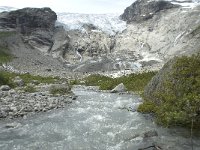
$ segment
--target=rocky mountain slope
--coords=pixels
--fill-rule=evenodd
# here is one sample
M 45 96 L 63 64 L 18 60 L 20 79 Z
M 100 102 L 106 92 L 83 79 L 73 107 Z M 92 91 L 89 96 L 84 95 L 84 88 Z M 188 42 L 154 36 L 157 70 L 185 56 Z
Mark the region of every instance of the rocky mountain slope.
M 139 22 L 144 21 L 150 19 L 157 13 L 161 11 L 165 11 L 165 10 L 174 8 L 179 7 L 179 5 L 175 5 L 169 2 L 165 1 L 148 1 L 148 2 L 145 0 L 139 0 L 135 2 L 130 6 L 125 9 L 123 14 L 119 17 L 123 20 L 128 22 L 127 23 L 135 22 Z
M 53 59 L 52 56 L 48 56 L 48 52 L 54 44 L 53 37 L 55 29 L 55 23 L 57 16 L 55 12 L 48 8 L 36 9 L 38 8 L 26 8 L 18 10 L 9 12 L 4 12 L 0 14 L 0 29 L 1 33 L 5 32 L 9 32 L 10 36 L 1 39 L 1 45 L 3 44 L 8 46 L 15 58 L 13 60 L 9 65 L 13 66 L 15 69 L 10 70 L 19 70 L 24 72 L 28 72 L 36 74 L 48 74 L 49 71 L 51 71 L 51 74 L 59 75 L 62 71 L 67 72 L 62 63 L 60 63 L 58 59 Z M 58 69 L 60 73 L 58 74 Z
M 148 58 L 148 55 L 152 57 L 156 57 L 159 61 L 164 61 L 168 60 L 176 55 L 186 54 L 193 53 L 200 46 L 198 40 L 199 42 L 199 34 L 194 32 L 199 28 L 200 22 L 199 16 L 200 12 L 200 7 L 198 6 L 192 9 L 175 8 L 168 10 L 158 12 L 150 19 L 143 21 L 139 23 L 135 22 L 128 25 L 127 29 L 120 35 L 116 36 L 116 51 L 125 50 L 141 53 L 145 61 L 145 57 Z
M 12 41 L 18 40 L 18 44 L 9 44 L 13 52 L 18 57 L 10 64 L 17 68 L 31 72 L 35 72 L 35 70 L 51 70 L 56 73 L 60 70 L 59 72 L 85 72 L 102 71 L 125 70 L 137 71 L 144 69 L 157 69 L 170 59 L 176 55 L 190 54 L 196 52 L 200 46 L 199 40 L 200 6 L 196 5 L 199 1 L 193 2 L 186 2 L 196 7 L 185 8 L 186 1 L 175 1 L 171 2 L 138 0 L 125 10 L 121 17 L 124 21 L 121 20 L 114 15 L 101 15 L 71 14 L 61 13 L 56 15 L 53 11 L 48 8 L 37 9 L 27 8 L 11 12 L 4 12 L 0 14 L 0 31 L 13 31 L 17 32 L 14 40 L 7 40 Z M 72 19 L 75 15 L 77 19 Z M 181 4 L 182 6 L 176 5 Z

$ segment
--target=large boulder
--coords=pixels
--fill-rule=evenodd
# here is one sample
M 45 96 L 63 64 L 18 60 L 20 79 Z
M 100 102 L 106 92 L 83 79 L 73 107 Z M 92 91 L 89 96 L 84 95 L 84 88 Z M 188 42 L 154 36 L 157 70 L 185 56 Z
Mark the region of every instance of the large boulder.
M 200 119 L 200 93 L 199 95 L 200 87 L 200 67 L 199 69 L 200 61 L 200 54 L 197 55 L 177 57 L 174 58 L 164 65 L 164 66 L 159 72 L 150 82 L 145 88 L 144 92 L 143 97 L 145 101 L 142 105 L 140 105 L 138 110 L 142 112 L 153 112 L 156 114 L 157 122 L 163 124 L 167 126 L 172 125 L 177 125 L 186 126 L 190 127 L 192 118 L 193 118 L 194 127 L 199 127 Z
M 126 88 L 123 83 L 120 83 L 120 84 L 115 87 L 115 88 L 111 90 L 111 93 L 115 93 L 126 92 Z
M 168 61 L 159 72 L 157 75 L 155 75 L 145 88 L 144 91 L 144 96 L 146 100 L 152 100 L 156 103 L 159 104 L 161 103 L 159 98 L 158 98 L 156 93 L 162 93 L 166 90 L 164 85 L 165 81 L 168 81 L 171 77 L 170 75 L 173 69 L 173 66 L 175 62 L 175 59 L 171 59 L 173 60 Z
M 124 13 L 120 16 L 122 20 L 129 22 L 127 23 L 134 22 L 138 22 L 146 20 L 152 18 L 154 15 L 155 14 L 161 11 L 173 8 L 178 7 L 178 5 L 175 5 L 167 1 L 153 1 L 141 0 L 137 0 L 130 6 L 125 9 Z

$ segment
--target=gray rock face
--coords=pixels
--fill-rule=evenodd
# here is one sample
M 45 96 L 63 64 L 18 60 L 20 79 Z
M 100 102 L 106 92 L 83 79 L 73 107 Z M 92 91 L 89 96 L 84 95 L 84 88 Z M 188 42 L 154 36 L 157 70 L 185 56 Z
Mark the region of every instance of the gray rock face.
M 152 1 L 148 2 L 147 0 L 137 0 L 130 6 L 125 9 L 124 13 L 120 16 L 122 20 L 129 22 L 127 23 L 134 22 L 138 22 L 150 19 L 151 18 L 157 13 L 164 10 L 173 8 L 178 7 L 178 5 L 174 5 L 169 2 L 165 1 Z
M 117 93 L 122 92 L 126 92 L 126 88 L 123 83 L 120 83 L 120 84 L 116 86 L 112 91 L 111 89 L 111 93 Z
M 21 9 L 14 11 L 3 13 L 0 16 L 0 26 L 6 28 L 18 28 L 19 31 L 23 34 L 29 34 L 33 32 L 36 28 L 47 29 L 53 30 L 54 28 L 55 22 L 57 18 L 57 16 L 55 12 L 54 12 L 49 8 L 40 8 L 42 9 L 36 8 L 23 8 L 25 9 Z
M 53 45 L 50 51 L 51 55 L 55 58 L 59 57 L 64 58 L 66 54 L 66 52 L 67 54 L 70 48 L 71 48 L 69 44 L 70 40 L 70 39 L 67 33 L 63 27 L 56 27 L 55 32 L 54 30 L 53 40 L 53 42 L 54 40 Z
M 134 22 L 128 25 L 126 30 L 121 34 L 116 36 L 116 42 L 115 51 L 122 54 L 129 53 L 131 54 L 127 58 L 131 58 L 131 55 L 135 55 L 135 56 L 139 55 L 142 57 L 136 57 L 142 65 L 150 65 L 154 64 L 158 62 L 162 64 L 166 63 L 167 61 L 175 56 L 186 55 L 194 53 L 200 48 L 200 44 L 199 40 L 200 36 L 198 28 L 199 28 L 200 19 L 198 19 L 200 14 L 200 8 L 199 6 L 192 9 L 184 9 L 180 8 L 172 9 L 167 10 L 154 15 L 153 18 L 139 23 Z M 197 34 L 190 34 L 195 32 Z
M 155 75 L 145 88 L 144 90 L 144 94 L 145 100 L 153 100 L 155 103 L 160 104 L 160 100 L 155 96 L 156 94 L 154 93 L 160 93 L 161 91 L 165 91 L 164 86 L 163 86 L 165 81 L 171 77 L 169 75 L 172 69 L 173 65 L 176 61 L 177 60 L 173 59 L 169 61 L 168 61 L 158 73 L 158 74 Z
M 97 58 L 100 56 L 104 56 L 110 53 L 111 50 L 113 46 L 112 38 L 107 35 L 107 34 L 100 31 L 99 32 L 95 31 L 92 31 L 90 25 L 86 26 L 85 24 L 84 26 L 86 31 L 88 32 L 81 32 L 76 30 L 68 31 L 67 33 L 69 37 L 69 43 L 67 46 L 63 45 L 65 50 L 65 52 L 63 56 L 63 58 L 72 64 L 78 64 L 78 63 L 93 59 Z M 53 48 L 52 51 L 54 51 Z
M 53 43 L 53 42 L 52 38 L 55 27 L 55 22 L 57 18 L 57 16 L 55 12 L 54 12 L 49 8 L 23 8 L 25 9 L 21 9 L 14 11 L 2 13 L 0 15 L 0 29 L 15 29 L 15 30 L 23 35 L 22 37 L 24 42 L 29 44 L 31 46 L 40 50 L 41 51 L 46 52 L 52 47 Z

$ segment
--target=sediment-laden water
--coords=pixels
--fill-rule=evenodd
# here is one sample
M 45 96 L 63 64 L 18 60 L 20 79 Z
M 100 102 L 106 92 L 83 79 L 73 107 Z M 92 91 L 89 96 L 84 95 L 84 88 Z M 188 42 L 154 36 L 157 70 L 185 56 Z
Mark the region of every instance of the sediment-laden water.
M 72 104 L 63 109 L 54 110 L 50 112 L 42 113 L 28 117 L 25 119 L 20 119 L 14 120 L 15 128 L 8 128 L 8 125 L 14 121 L 0 121 L 0 150 L 136 150 L 139 148 L 144 148 L 155 144 L 165 150 L 187 150 L 192 149 L 191 146 L 190 132 L 183 129 L 167 129 L 160 127 L 153 123 L 149 117 L 136 112 L 128 111 L 138 106 L 141 100 L 138 96 L 134 95 L 123 94 L 123 95 L 99 92 L 96 92 L 83 87 L 77 87 L 72 90 L 79 97 Z M 194 150 L 200 150 L 200 139 L 193 137 L 193 144 Z

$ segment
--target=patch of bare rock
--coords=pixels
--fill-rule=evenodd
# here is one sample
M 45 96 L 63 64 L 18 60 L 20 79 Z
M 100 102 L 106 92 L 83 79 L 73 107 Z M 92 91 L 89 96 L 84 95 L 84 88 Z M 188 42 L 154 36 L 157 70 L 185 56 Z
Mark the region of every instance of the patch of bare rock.
M 34 114 L 40 112 L 45 112 L 50 110 L 53 109 L 63 108 L 77 98 L 71 91 L 71 90 L 65 94 L 52 94 L 51 91 L 52 87 L 54 88 L 61 89 L 62 87 L 66 87 L 69 85 L 65 84 L 42 84 L 42 83 L 38 85 L 37 86 L 33 84 L 30 86 L 34 86 L 35 91 L 31 92 L 25 92 L 25 90 L 24 89 L 28 86 L 19 86 L 13 89 L 7 85 L 2 85 L 0 88 L 0 119 L 7 119 L 7 118 L 11 119 L 19 117 L 26 117 L 27 115 Z M 20 78 L 17 83 L 19 83 L 19 85 L 21 85 L 23 81 L 22 82 Z

